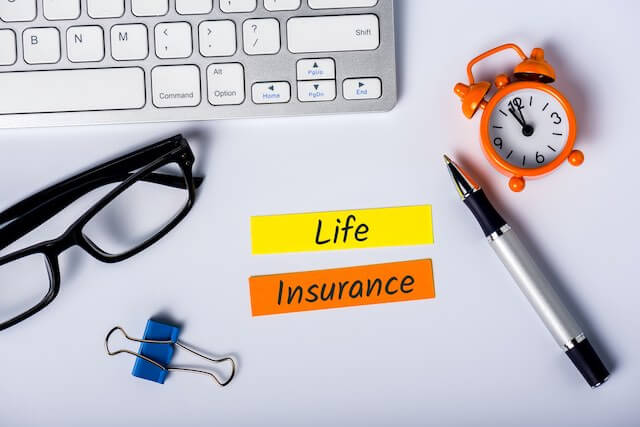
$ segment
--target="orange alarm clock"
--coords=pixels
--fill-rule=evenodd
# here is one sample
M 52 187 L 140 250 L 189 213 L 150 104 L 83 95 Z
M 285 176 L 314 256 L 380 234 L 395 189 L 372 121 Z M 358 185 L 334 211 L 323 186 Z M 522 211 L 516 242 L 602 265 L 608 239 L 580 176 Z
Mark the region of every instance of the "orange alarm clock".
M 577 131 L 577 126 L 574 111 L 568 101 L 557 89 L 550 85 L 555 81 L 555 70 L 544 60 L 544 50 L 536 47 L 528 58 L 516 44 L 506 44 L 490 50 L 473 59 L 468 65 L 467 70 L 469 85 L 461 83 L 456 84 L 454 91 L 462 100 L 462 111 L 467 118 L 472 118 L 479 108 L 483 109 L 480 132 L 483 150 L 490 163 L 503 174 L 510 176 L 509 188 L 517 193 L 525 188 L 525 178 L 535 178 L 546 174 L 559 167 L 566 159 L 573 167 L 583 164 L 584 156 L 581 151 L 573 149 Z M 492 85 L 487 81 L 475 82 L 472 69 L 475 64 L 495 53 L 512 48 L 523 60 L 515 69 L 513 82 L 504 74 L 497 76 L 494 82 L 497 91 L 489 101 L 484 100 Z

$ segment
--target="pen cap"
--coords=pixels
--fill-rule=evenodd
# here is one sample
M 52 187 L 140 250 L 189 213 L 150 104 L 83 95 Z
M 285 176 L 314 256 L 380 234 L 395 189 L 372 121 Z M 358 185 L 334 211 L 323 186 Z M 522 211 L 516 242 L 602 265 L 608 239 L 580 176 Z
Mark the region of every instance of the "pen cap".
M 566 351 L 567 356 L 570 358 L 576 367 L 581 373 L 589 385 L 593 388 L 600 386 L 609 378 L 609 372 L 587 339 L 585 339 L 578 343 L 572 348 Z

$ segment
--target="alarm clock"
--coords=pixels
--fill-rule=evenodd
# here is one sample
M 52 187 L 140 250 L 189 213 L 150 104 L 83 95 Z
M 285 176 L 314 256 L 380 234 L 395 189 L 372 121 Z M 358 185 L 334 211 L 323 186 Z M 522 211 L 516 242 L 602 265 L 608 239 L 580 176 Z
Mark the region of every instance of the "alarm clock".
M 474 58 L 467 66 L 469 84 L 457 83 L 453 91 L 461 98 L 463 114 L 469 119 L 473 117 L 479 108 L 483 109 L 480 128 L 482 148 L 489 161 L 497 170 L 510 177 L 509 186 L 515 193 L 525 189 L 525 179 L 540 177 L 553 171 L 566 160 L 573 166 L 580 166 L 584 160 L 583 152 L 573 149 L 577 131 L 575 114 L 569 102 L 563 94 L 551 85 L 555 80 L 555 70 L 544 60 L 544 50 L 536 47 L 528 58 L 516 44 L 506 44 L 490 50 Z M 523 61 L 514 69 L 513 80 L 503 73 L 494 79 L 496 91 L 488 102 L 485 98 L 493 85 L 488 81 L 475 82 L 472 70 L 475 64 L 496 53 L 512 48 Z

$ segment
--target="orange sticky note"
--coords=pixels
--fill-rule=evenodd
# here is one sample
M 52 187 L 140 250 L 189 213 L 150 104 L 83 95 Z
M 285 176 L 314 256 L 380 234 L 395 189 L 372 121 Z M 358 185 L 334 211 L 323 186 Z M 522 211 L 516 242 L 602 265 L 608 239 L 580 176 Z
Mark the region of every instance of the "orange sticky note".
M 253 316 L 258 316 L 376 304 L 436 298 L 431 259 L 418 260 L 324 270 L 259 276 L 254 276 L 249 279 L 252 311 Z

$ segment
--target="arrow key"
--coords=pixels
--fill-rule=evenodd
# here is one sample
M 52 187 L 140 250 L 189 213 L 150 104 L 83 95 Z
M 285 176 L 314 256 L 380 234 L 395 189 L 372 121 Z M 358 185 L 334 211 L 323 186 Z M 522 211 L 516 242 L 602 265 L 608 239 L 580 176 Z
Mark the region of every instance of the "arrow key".
M 254 83 L 252 87 L 252 98 L 254 103 L 259 104 L 263 104 L 286 103 L 290 101 L 291 97 L 291 87 L 289 82 L 283 81 L 281 82 L 274 82 Z
M 352 79 L 354 78 L 344 80 L 343 85 L 343 94 L 345 99 L 351 100 L 379 99 L 382 95 L 382 81 L 378 78 L 368 78 Z
M 328 80 L 335 79 L 335 61 L 331 58 L 321 58 L 317 59 L 302 59 L 297 62 L 297 80 L 319 80 L 326 79 Z
M 336 98 L 336 80 L 318 80 L 316 81 L 302 81 L 298 82 L 298 97 L 301 102 L 312 102 L 331 101 Z

